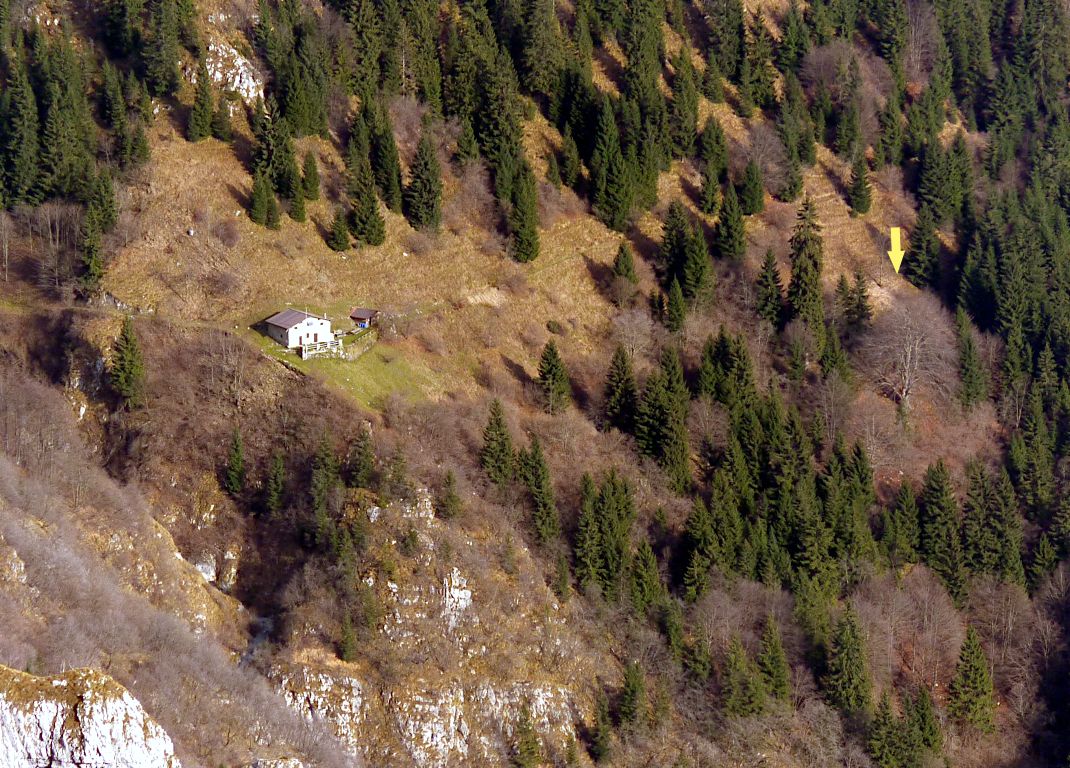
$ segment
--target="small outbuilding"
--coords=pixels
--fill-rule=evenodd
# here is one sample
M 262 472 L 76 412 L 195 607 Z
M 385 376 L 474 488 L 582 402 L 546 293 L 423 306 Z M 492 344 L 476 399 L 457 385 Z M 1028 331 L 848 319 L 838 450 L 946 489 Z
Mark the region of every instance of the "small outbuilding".
M 350 317 L 357 328 L 362 329 L 370 328 L 376 321 L 380 310 L 361 307 L 354 307 L 350 313 Z
M 296 309 L 286 309 L 267 319 L 265 323 L 269 337 L 290 350 L 298 350 L 302 357 L 331 352 L 341 347 L 341 342 L 335 339 L 329 319 Z

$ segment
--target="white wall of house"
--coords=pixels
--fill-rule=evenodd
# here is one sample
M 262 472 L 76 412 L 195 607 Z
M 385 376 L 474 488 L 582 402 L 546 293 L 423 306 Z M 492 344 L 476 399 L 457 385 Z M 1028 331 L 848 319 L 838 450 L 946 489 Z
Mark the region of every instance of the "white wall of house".
M 268 326 L 269 335 L 275 340 L 290 349 L 297 348 L 311 343 L 329 341 L 334 339 L 330 320 L 313 317 L 309 317 L 288 329 L 283 329 L 276 326 Z

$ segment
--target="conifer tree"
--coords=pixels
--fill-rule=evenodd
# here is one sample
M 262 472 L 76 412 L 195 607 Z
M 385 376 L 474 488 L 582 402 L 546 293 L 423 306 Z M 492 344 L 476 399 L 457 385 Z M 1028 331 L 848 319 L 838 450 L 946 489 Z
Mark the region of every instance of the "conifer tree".
M 553 414 L 561 411 L 567 406 L 571 399 L 571 387 L 567 371 L 553 338 L 545 344 L 539 363 L 537 383 L 541 392 L 544 405 L 549 413 Z
M 927 688 L 920 688 L 909 701 L 905 714 L 906 726 L 914 742 L 912 752 L 928 751 L 934 753 L 938 752 L 942 746 L 943 739 L 932 698 Z
M 747 717 L 761 714 L 765 707 L 766 692 L 760 674 L 749 657 L 738 636 L 734 636 L 729 646 L 722 683 L 722 702 L 726 714 L 737 717 Z
M 373 174 L 381 199 L 391 211 L 400 212 L 402 207 L 402 189 L 400 165 L 397 147 L 388 114 L 380 107 L 370 107 L 365 109 L 366 120 L 369 131 L 370 161 Z
M 630 356 L 623 346 L 618 346 L 612 359 L 606 381 L 604 397 L 604 415 L 607 423 L 625 433 L 634 431 L 637 400 L 637 389 Z
M 268 198 L 266 217 L 266 225 L 269 229 L 276 230 L 281 229 L 281 216 L 277 198 L 274 193 L 271 193 Z
M 791 257 L 792 273 L 787 292 L 787 303 L 791 318 L 801 318 L 815 338 L 815 351 L 819 357 L 823 351 L 825 317 L 821 281 L 823 254 L 823 243 L 813 201 L 807 196 L 801 205 L 791 239 Z
M 871 704 L 871 686 L 868 674 L 864 643 L 854 610 L 849 607 L 837 624 L 829 651 L 823 685 L 827 697 L 832 704 L 847 713 L 865 712 Z
M 514 182 L 512 205 L 509 215 L 509 228 L 512 240 L 510 248 L 512 257 L 517 261 L 523 263 L 532 261 L 538 256 L 540 247 L 538 225 L 537 195 L 534 174 L 526 162 L 521 165 Z
M 442 486 L 434 504 L 435 515 L 443 519 L 452 519 L 458 517 L 463 510 L 463 502 L 457 490 L 456 476 L 452 470 L 447 470 Z
M 712 46 L 708 49 L 705 69 L 703 73 L 702 84 L 702 93 L 711 103 L 720 103 L 724 101 L 723 75 L 716 58 L 715 50 Z
M 959 370 L 960 382 L 959 399 L 964 409 L 969 410 L 988 396 L 988 378 L 975 343 L 970 319 L 963 308 L 959 307 L 956 313 L 956 323 L 958 338 Z
M 337 207 L 327 238 L 327 245 L 333 250 L 339 252 L 345 251 L 349 249 L 351 244 L 349 229 L 346 213 L 342 207 Z
M 680 276 L 680 283 L 683 294 L 688 300 L 694 300 L 705 295 L 711 287 L 712 279 L 710 268 L 710 257 L 704 235 L 700 229 L 692 229 L 685 245 L 685 251 L 683 264 Z
M 1018 499 L 1008 472 L 1003 467 L 994 485 L 995 502 L 998 519 L 997 525 L 998 531 L 997 535 L 1000 549 L 997 568 L 999 577 L 1008 583 L 1024 586 L 1026 581 L 1022 557 L 1023 535 L 1022 517 L 1019 513 Z
M 211 135 L 218 140 L 224 142 L 230 142 L 233 137 L 233 132 L 230 115 L 229 103 L 226 95 L 221 93 L 218 99 L 217 104 L 212 114 L 210 126 Z
M 761 640 L 761 645 L 757 661 L 757 666 L 761 673 L 766 691 L 775 699 L 786 701 L 791 697 L 790 669 L 782 643 L 779 628 L 775 619 L 770 615 L 767 619 Z
M 597 489 L 591 476 L 585 472 L 581 480 L 580 509 L 574 546 L 577 581 L 582 589 L 586 590 L 601 584 L 605 578 L 602 555 L 601 522 L 598 516 L 597 503 Z
M 739 193 L 739 202 L 741 211 L 745 215 L 751 215 L 761 212 L 764 208 L 764 191 L 761 170 L 753 158 L 747 163 Z
M 677 279 L 673 277 L 668 293 L 666 318 L 665 323 L 666 327 L 674 333 L 679 333 L 683 328 L 686 321 L 687 305 L 680 283 Z
M 82 269 L 81 282 L 83 291 L 88 294 L 94 294 L 99 288 L 104 275 L 104 267 L 99 217 L 91 209 L 87 209 L 81 228 L 79 247 Z
M 372 488 L 372 482 L 375 469 L 375 450 L 371 434 L 367 427 L 362 427 L 350 448 L 347 460 L 347 482 L 350 487 L 368 489 Z
M 610 718 L 608 701 L 603 691 L 599 691 L 596 701 L 594 725 L 592 731 L 590 753 L 596 763 L 601 763 L 608 759 L 612 750 L 612 723 Z
M 125 316 L 121 331 L 114 345 L 112 364 L 110 370 L 110 384 L 127 409 L 133 410 L 141 405 L 143 400 L 145 372 L 142 355 L 131 317 Z
M 441 171 L 436 152 L 429 134 L 425 132 L 420 141 L 410 170 L 411 179 L 404 191 L 403 205 L 406 217 L 415 229 L 437 230 L 441 220 L 441 198 L 442 190 Z
M 886 554 L 892 565 L 897 567 L 905 563 L 917 561 L 919 545 L 919 514 L 913 490 L 907 482 L 902 482 L 890 509 L 886 510 L 882 519 L 882 543 Z
M 187 122 L 187 139 L 191 142 L 198 142 L 210 136 L 212 131 L 212 122 L 214 106 L 211 88 L 211 79 L 205 62 L 202 57 L 198 67 L 196 88 L 194 102 Z
M 243 440 L 240 432 L 236 427 L 233 433 L 224 474 L 224 489 L 233 496 L 238 496 L 244 491 L 246 475 Z
M 633 556 L 630 568 L 630 596 L 633 607 L 640 616 L 645 615 L 649 608 L 658 603 L 662 596 L 662 586 L 656 558 L 648 540 L 642 539 L 639 543 Z
M 354 629 L 350 613 L 347 609 L 343 615 L 340 633 L 340 638 L 338 648 L 338 653 L 339 659 L 345 662 L 351 662 L 356 659 L 357 651 L 357 645 L 356 634 Z
M 798 70 L 809 48 L 810 43 L 809 35 L 802 12 L 799 7 L 798 0 L 792 0 L 782 25 L 782 34 L 776 52 L 777 63 L 780 69 L 785 72 Z
M 542 761 L 542 748 L 531 718 L 530 708 L 525 705 L 521 709 L 515 732 L 515 740 L 512 763 L 517 768 L 538 768 Z
M 976 632 L 971 625 L 967 628 L 966 637 L 961 649 L 955 673 L 948 690 L 948 701 L 947 708 L 949 716 L 961 723 L 984 733 L 990 733 L 995 730 L 994 714 L 995 706 L 994 690 L 988 662 Z
M 674 75 L 672 83 L 672 98 L 669 103 L 669 127 L 674 154 L 678 157 L 685 157 L 690 155 L 695 146 L 698 103 L 698 92 L 695 81 L 695 75 L 690 57 L 690 51 L 685 47 L 674 61 Z
M 250 220 L 257 224 L 267 225 L 269 208 L 274 195 L 267 177 L 262 171 L 254 175 L 249 214 Z
M 920 532 L 920 553 L 924 561 L 942 581 L 954 600 L 959 601 L 963 595 L 964 585 L 963 559 L 957 503 L 952 493 L 950 475 L 943 461 L 935 463 L 926 470 L 921 497 Z
M 181 76 L 177 67 L 180 59 L 179 26 L 176 0 L 153 0 L 149 7 L 149 37 L 143 48 L 143 63 L 147 85 L 153 94 L 159 96 L 170 96 L 176 91 L 181 83 Z
M 302 194 L 305 199 L 311 201 L 319 200 L 320 195 L 320 179 L 318 170 L 318 166 L 315 155 L 312 151 L 307 151 L 303 159 L 302 178 Z
M 868 176 L 868 166 L 864 153 L 859 151 L 852 166 L 851 177 L 848 190 L 848 201 L 853 215 L 863 215 L 869 212 L 872 200 L 872 191 Z
M 922 205 L 919 211 L 915 227 L 910 234 L 910 249 L 904 261 L 902 272 L 909 281 L 919 287 L 936 287 L 939 282 L 939 266 L 940 244 L 936 234 L 936 227 L 931 209 L 926 205 Z
M 560 166 L 560 177 L 563 184 L 571 188 L 575 189 L 580 178 L 581 164 L 579 149 L 572 134 L 570 127 L 566 127 L 563 139 Z
M 1046 532 L 1041 535 L 1035 548 L 1029 570 L 1029 585 L 1032 592 L 1036 592 L 1047 580 L 1055 570 L 1058 564 L 1058 555 L 1052 543 L 1050 535 Z
M 718 184 L 727 179 L 728 161 L 728 154 L 726 140 L 722 127 L 714 116 L 710 116 L 707 120 L 699 137 L 698 155 L 703 165 L 704 175 L 704 180 L 708 179 L 711 184 Z
M 286 470 L 283 457 L 280 452 L 275 452 L 272 457 L 264 487 L 264 496 L 263 503 L 264 511 L 269 518 L 275 518 L 282 509 L 286 488 Z
M 645 682 L 642 669 L 638 661 L 633 661 L 625 666 L 623 683 L 618 710 L 620 721 L 622 725 L 638 723 L 645 714 L 646 702 Z
M 9 74 L 8 90 L 5 96 L 5 108 L 4 155 L 5 160 L 4 189 L 4 201 L 9 207 L 21 203 L 36 203 L 34 193 L 38 186 L 39 148 L 39 119 L 38 106 L 29 79 L 25 62 L 21 60 L 16 62 Z
M 766 321 L 775 329 L 779 329 L 781 322 L 783 310 L 783 291 L 775 257 L 771 249 L 766 252 L 758 277 L 756 288 L 756 306 L 759 317 Z
M 612 268 L 614 276 L 618 278 L 623 278 L 633 285 L 638 284 L 638 277 L 635 271 L 634 258 L 632 251 L 627 242 L 622 241 L 618 249 Z
M 552 483 L 540 442 L 536 436 L 532 436 L 528 452 L 521 452 L 519 462 L 524 482 L 527 487 L 532 505 L 532 525 L 540 545 L 547 546 L 556 539 L 560 531 L 560 521 Z
M 904 735 L 903 725 L 896 716 L 893 710 L 889 694 L 887 689 L 882 695 L 876 712 L 867 732 L 866 748 L 878 768 L 899 768 L 903 765 L 905 756 L 903 747 Z
M 745 238 L 745 228 L 742 211 L 733 185 L 729 184 L 725 192 L 720 214 L 714 233 L 714 251 L 720 257 L 735 261 L 741 260 L 745 254 L 746 245 Z
M 552 100 L 559 85 L 561 69 L 564 65 L 565 53 L 554 3 L 550 0 L 537 0 L 529 5 L 529 10 L 520 33 L 522 51 L 520 55 L 522 83 L 530 93 Z
M 492 482 L 503 488 L 511 482 L 514 475 L 516 459 L 501 402 L 496 399 L 491 403 L 488 422 L 483 431 L 483 444 L 479 454 L 480 464 Z
M 304 223 L 307 219 L 307 211 L 305 202 L 305 198 L 303 194 L 297 194 L 289 204 L 289 214 L 292 219 L 299 223 Z
M 631 210 L 633 198 L 632 177 L 622 151 L 616 118 L 610 99 L 604 97 L 600 115 L 596 125 L 594 144 L 589 165 L 591 181 L 591 201 L 597 215 L 608 226 L 621 232 L 625 227 Z

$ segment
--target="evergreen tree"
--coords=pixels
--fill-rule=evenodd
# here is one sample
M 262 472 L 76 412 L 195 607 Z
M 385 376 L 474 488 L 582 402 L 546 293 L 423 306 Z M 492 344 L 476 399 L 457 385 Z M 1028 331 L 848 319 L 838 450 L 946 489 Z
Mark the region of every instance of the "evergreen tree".
M 669 126 L 674 154 L 678 157 L 690 156 L 695 144 L 698 107 L 698 92 L 695 81 L 695 75 L 690 58 L 690 51 L 686 46 L 677 56 L 674 62 L 674 75 L 672 83 L 672 98 L 669 104 Z
M 552 414 L 559 412 L 567 406 L 571 399 L 571 387 L 567 371 L 558 351 L 555 343 L 552 339 L 545 344 L 539 363 L 537 383 L 542 394 L 544 404 L 548 412 Z
M 571 188 L 576 188 L 580 179 L 581 167 L 581 161 L 578 147 L 572 135 L 570 127 L 566 127 L 562 143 L 562 149 L 560 165 L 560 177 L 563 184 Z
M 338 655 L 340 660 L 344 662 L 351 662 L 355 661 L 357 654 L 357 645 L 356 634 L 354 629 L 350 613 L 348 610 L 344 612 L 340 633 L 340 639 L 338 649 Z
M 626 242 L 622 242 L 615 257 L 612 269 L 614 277 L 623 278 L 633 285 L 638 284 L 638 277 L 635 271 L 634 258 L 631 249 Z
M 600 115 L 596 125 L 593 149 L 589 164 L 591 183 L 591 201 L 597 215 L 608 226 L 620 232 L 625 228 L 631 210 L 634 191 L 632 185 L 634 176 L 630 172 L 622 151 L 616 118 L 609 97 L 604 97 Z
M 230 109 L 228 100 L 225 94 L 220 94 L 216 107 L 212 114 L 210 129 L 211 135 L 218 140 L 224 142 L 230 142 L 233 137 L 233 132 L 230 115 Z
M 921 688 L 908 703 L 908 707 L 905 713 L 906 724 L 912 738 L 915 742 L 913 752 L 926 751 L 936 753 L 941 749 L 943 739 L 932 698 L 927 688 Z
M 668 294 L 667 306 L 667 310 L 665 322 L 667 328 L 674 333 L 679 333 L 683 328 L 686 321 L 687 309 L 686 301 L 679 281 L 673 277 Z
M 209 137 L 212 132 L 212 123 L 214 108 L 210 78 L 205 61 L 201 59 L 198 67 L 196 88 L 194 102 L 187 122 L 187 139 L 191 142 L 197 142 Z
M 274 194 L 267 176 L 262 171 L 254 175 L 249 214 L 250 220 L 257 224 L 264 225 L 268 224 L 268 215 L 271 203 L 274 199 Z
M 83 291 L 88 294 L 94 294 L 99 288 L 104 275 L 104 264 L 102 248 L 100 217 L 93 209 L 87 209 L 81 228 L 79 247 L 82 269 L 81 282 Z
M 604 396 L 604 415 L 607 423 L 623 432 L 629 433 L 634 431 L 637 400 L 637 388 L 630 355 L 622 346 L 618 346 L 612 359 L 606 382 Z
M 704 235 L 700 229 L 692 229 L 685 245 L 684 259 L 680 277 L 680 284 L 684 296 L 692 301 L 707 294 L 712 285 L 712 279 L 710 267 L 710 257 Z
M 942 581 L 954 600 L 959 601 L 963 597 L 964 583 L 963 558 L 959 522 L 958 505 L 952 493 L 950 476 L 944 462 L 940 461 L 928 468 L 925 475 L 921 497 L 920 534 L 920 553 L 924 561 Z
M 513 479 L 516 459 L 512 445 L 512 440 L 505 422 L 504 411 L 500 401 L 496 399 L 491 404 L 488 422 L 483 431 L 483 445 L 479 454 L 480 464 L 494 484 L 504 488 Z
M 790 317 L 800 319 L 805 322 L 815 340 L 816 354 L 820 357 L 824 347 L 825 316 L 821 282 L 823 255 L 823 243 L 813 201 L 807 196 L 801 205 L 791 239 L 791 257 L 792 273 L 787 292 L 787 301 Z
M 720 103 L 724 101 L 723 75 L 716 58 L 715 49 L 711 46 L 707 52 L 706 66 L 703 73 L 702 84 L 702 93 L 711 103 Z
M 639 542 L 633 556 L 630 568 L 630 596 L 633 607 L 639 615 L 645 615 L 649 608 L 659 602 L 662 596 L 662 586 L 656 558 L 648 540 L 644 539 Z
M 539 738 L 532 721 L 529 707 L 525 705 L 521 710 L 516 727 L 512 763 L 515 768 L 538 768 L 542 761 L 542 749 Z
M 526 163 L 522 163 L 514 181 L 512 207 L 509 214 L 509 228 L 511 236 L 511 255 L 517 261 L 522 263 L 532 261 L 538 256 L 540 247 L 538 228 L 537 194 L 535 179 L 530 167 Z
M 791 694 L 790 669 L 782 643 L 779 628 L 774 618 L 769 616 L 766 623 L 761 640 L 761 645 L 757 661 L 757 666 L 761 673 L 766 691 L 774 698 L 784 701 L 788 700 Z
M 550 474 L 541 448 L 541 444 L 536 436 L 532 436 L 529 451 L 520 453 L 519 462 L 524 483 L 527 487 L 532 505 L 532 522 L 538 543 L 544 547 L 550 544 L 557 538 L 560 531 L 560 521 Z
M 4 147 L 5 170 L 4 181 L 4 201 L 9 206 L 21 203 L 36 203 L 35 191 L 38 187 L 39 157 L 39 117 L 38 106 L 29 79 L 25 62 L 17 61 L 9 74 L 8 90 L 4 95 L 5 114 Z
M 724 199 L 719 218 L 714 233 L 714 251 L 720 257 L 735 261 L 741 260 L 745 254 L 746 245 L 743 215 L 734 187 L 729 183 L 724 195 Z
M 837 624 L 829 651 L 823 685 L 827 696 L 832 704 L 847 713 L 863 712 L 869 708 L 871 701 L 871 686 L 868 674 L 865 648 L 857 617 L 852 609 L 848 608 Z
M 181 76 L 178 69 L 180 57 L 179 24 L 177 4 L 176 0 L 153 0 L 149 7 L 149 20 L 150 34 L 142 50 L 144 71 L 147 85 L 153 94 L 159 96 L 170 96 L 176 92 L 181 83 Z
M 376 196 L 371 165 L 366 151 L 355 142 L 347 156 L 347 193 L 352 209 L 347 225 L 349 231 L 360 245 L 378 246 L 385 241 L 385 222 L 379 210 L 379 203 Z
M 233 496 L 239 496 L 244 490 L 246 476 L 243 441 L 240 431 L 236 428 L 233 433 L 223 479 L 224 489 Z
M 902 482 L 890 509 L 886 510 L 882 519 L 882 542 L 886 555 L 894 567 L 909 562 L 915 562 L 918 557 L 918 549 L 920 545 L 919 514 L 913 490 L 907 482 Z
M 327 238 L 327 243 L 330 248 L 335 251 L 340 252 L 348 250 L 351 244 L 347 217 L 344 209 L 339 206 L 336 210 Z
M 968 410 L 988 397 L 988 378 L 974 340 L 972 325 L 964 309 L 960 306 L 956 313 L 956 323 L 958 338 L 959 370 L 960 382 L 959 399 L 964 409 Z
M 442 487 L 435 501 L 435 514 L 442 519 L 453 519 L 460 515 L 463 510 L 463 502 L 457 490 L 455 473 L 451 470 L 447 470 Z
M 731 641 L 726 659 L 722 683 L 722 702 L 726 714 L 737 717 L 747 717 L 761 714 L 764 709 L 766 694 L 761 675 L 752 662 L 738 637 L 734 636 Z
M 121 331 L 115 343 L 110 371 L 110 382 L 113 389 L 127 408 L 133 410 L 143 403 L 145 372 L 142 355 L 131 317 L 125 316 Z
M 910 282 L 919 287 L 938 287 L 940 271 L 939 259 L 940 253 L 940 244 L 936 234 L 936 227 L 932 212 L 928 206 L 922 205 L 919 211 L 915 227 L 910 234 L 910 251 L 904 261 L 901 272 Z
M 289 214 L 292 219 L 299 223 L 304 223 L 307 219 L 307 211 L 305 202 L 305 198 L 303 194 L 297 194 L 290 203 L 289 208 Z
M 759 317 L 767 322 L 775 329 L 779 329 L 783 311 L 783 291 L 774 254 L 771 249 L 766 252 L 758 277 L 756 288 L 756 306 Z
M 1036 592 L 1047 580 L 1055 570 L 1058 564 L 1058 555 L 1051 541 L 1050 535 L 1046 532 L 1041 535 L 1035 548 L 1029 570 L 1029 582 L 1031 591 Z
M 868 176 L 868 167 L 864 152 L 859 152 L 854 161 L 848 191 L 848 201 L 853 215 L 863 215 L 869 212 L 872 200 L 872 191 Z
M 274 452 L 264 486 L 264 510 L 269 518 L 274 519 L 282 511 L 286 489 L 286 470 L 282 453 Z
M 302 180 L 302 194 L 305 199 L 311 201 L 319 200 L 320 195 L 320 179 L 318 170 L 318 166 L 315 155 L 312 151 L 307 151 L 303 159 Z
M 967 628 L 966 637 L 960 652 L 958 664 L 948 690 L 948 702 L 947 707 L 949 716 L 963 724 L 984 733 L 990 733 L 995 730 L 994 711 L 996 706 L 989 664 L 976 631 L 971 627 Z
M 994 486 L 995 501 L 998 520 L 997 525 L 998 531 L 997 536 L 1000 548 L 997 568 L 999 576 L 1008 583 L 1024 586 L 1026 581 L 1022 558 L 1023 535 L 1021 514 L 1019 514 L 1018 499 L 1008 472 L 1004 467 L 1000 472 Z
M 618 709 L 619 718 L 622 725 L 636 724 L 644 717 L 646 706 L 646 697 L 644 675 L 641 667 L 638 661 L 633 661 L 625 666 L 623 684 Z
M 739 192 L 739 202 L 741 211 L 745 215 L 751 215 L 761 212 L 764 208 L 764 191 L 761 170 L 753 158 L 747 164 Z
M 409 185 L 404 189 L 403 204 L 406 217 L 415 229 L 437 230 L 441 220 L 441 201 L 442 189 L 441 172 L 436 152 L 430 136 L 425 132 L 420 141 L 410 170 L 411 178 Z
M 874 717 L 869 726 L 866 742 L 866 748 L 878 768 L 899 768 L 903 765 L 905 756 L 903 746 L 905 739 L 903 726 L 893 711 L 889 693 L 884 691 Z
M 590 753 L 596 763 L 601 763 L 608 759 L 612 750 L 612 723 L 610 718 L 608 701 L 603 691 L 599 691 L 596 701 L 594 724 L 592 730 Z
M 397 147 L 388 114 L 381 108 L 368 107 L 364 110 L 369 131 L 370 161 L 373 174 L 381 199 L 391 211 L 400 212 L 402 208 L 402 189 L 400 165 Z

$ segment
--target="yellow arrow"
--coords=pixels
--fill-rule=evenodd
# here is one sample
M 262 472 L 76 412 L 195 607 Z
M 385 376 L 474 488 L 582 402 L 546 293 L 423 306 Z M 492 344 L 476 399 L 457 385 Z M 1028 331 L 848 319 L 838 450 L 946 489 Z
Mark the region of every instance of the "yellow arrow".
M 891 250 L 888 251 L 888 255 L 896 272 L 899 272 L 904 256 L 904 252 L 901 246 L 901 231 L 899 227 L 891 227 Z

